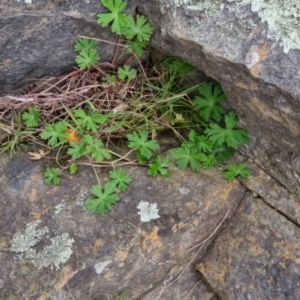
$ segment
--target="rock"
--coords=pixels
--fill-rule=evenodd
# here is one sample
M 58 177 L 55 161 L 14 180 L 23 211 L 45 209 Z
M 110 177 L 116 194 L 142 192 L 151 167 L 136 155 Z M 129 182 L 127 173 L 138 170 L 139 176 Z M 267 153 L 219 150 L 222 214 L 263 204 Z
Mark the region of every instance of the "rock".
M 299 199 L 292 193 L 277 181 L 273 178 L 268 175 L 265 171 L 261 169 L 252 161 L 236 153 L 233 158 L 234 163 L 246 163 L 248 167 L 251 171 L 251 175 L 247 179 L 239 178 L 239 181 L 249 190 L 260 197 L 269 205 L 274 208 L 290 220 L 300 226 L 300 204 Z
M 253 159 L 269 174 L 296 194 L 300 195 L 300 138 L 300 87 L 299 83 L 300 47 L 299 25 L 298 20 L 300 13 L 300 4 L 283 1 L 268 1 L 232 0 L 228 1 L 210 0 L 199 1 L 183 0 L 177 1 L 159 0 L 147 1 L 141 0 L 138 8 L 140 13 L 145 14 L 155 26 L 155 32 L 151 42 L 152 46 L 168 54 L 182 58 L 200 69 L 221 84 L 230 104 L 237 112 L 240 118 L 240 126 L 247 129 L 251 140 L 250 144 L 241 148 L 242 153 Z
M 43 174 L 45 167 L 51 165 L 49 160 L 32 161 L 27 158 L 26 152 L 20 152 L 9 160 L 8 155 L 0 155 L 0 212 L 1 216 L 0 225 L 0 262 L 2 271 L 0 277 L 0 291 L 1 299 L 67 299 L 72 295 L 76 299 L 107 299 L 106 294 L 111 299 L 122 292 L 127 291 L 130 299 L 173 299 L 183 300 L 186 296 L 196 300 L 217 299 L 215 295 L 201 279 L 192 266 L 194 255 L 199 260 L 220 230 L 215 230 L 223 220 L 224 216 L 230 217 L 243 197 L 245 190 L 237 181 L 227 183 L 218 170 L 203 171 L 200 175 L 190 171 L 183 172 L 172 167 L 172 177 L 168 179 L 147 177 L 147 169 L 139 167 L 129 167 L 125 170 L 133 180 L 127 192 L 120 195 L 121 199 L 107 215 L 103 216 L 83 210 L 85 200 L 90 197 L 89 190 L 97 181 L 91 169 L 80 167 L 79 173 L 74 176 L 63 173 L 61 186 L 43 185 Z M 107 175 L 106 171 L 99 169 L 98 175 L 103 185 Z M 176 280 L 181 271 L 187 267 L 187 271 Z
M 219 235 L 210 251 L 205 256 L 203 260 L 197 264 L 197 269 L 221 299 L 228 299 L 232 300 L 239 299 L 261 299 L 296 300 L 300 298 L 300 256 L 299 241 L 300 237 L 299 226 L 294 224 L 259 198 L 255 198 L 248 192 L 246 197 L 227 226 L 226 230 Z
M 96 23 L 96 14 L 107 11 L 99 2 L 99 0 L 76 0 L 72 1 L 58 0 L 50 0 L 46 2 L 38 0 L 19 0 L 0 5 L 0 25 L 1 29 L 0 38 L 0 93 L 16 93 L 17 89 L 28 87 L 28 82 L 32 82 L 35 77 L 39 79 L 46 76 L 56 76 L 71 71 L 75 65 L 75 60 L 74 45 L 80 35 L 112 41 L 117 41 L 117 36 L 111 34 L 110 28 L 103 28 Z M 110 61 L 114 53 L 115 47 L 105 43 L 101 43 L 98 48 L 101 61 Z M 131 14 L 135 12 L 138 0 L 129 0 L 127 5 L 126 12 Z

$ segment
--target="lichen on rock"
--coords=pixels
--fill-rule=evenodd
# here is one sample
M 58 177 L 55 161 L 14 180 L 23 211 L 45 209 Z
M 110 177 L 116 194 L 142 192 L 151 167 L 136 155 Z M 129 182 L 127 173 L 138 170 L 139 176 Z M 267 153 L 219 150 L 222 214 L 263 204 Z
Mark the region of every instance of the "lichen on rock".
M 38 220 L 28 223 L 24 233 L 17 232 L 14 236 L 10 250 L 17 253 L 21 253 L 20 258 L 22 258 L 24 252 L 26 258 L 30 259 L 32 263 L 40 269 L 42 266 L 46 267 L 50 266 L 52 270 L 54 265 L 59 270 L 59 265 L 64 263 L 68 260 L 72 253 L 71 247 L 74 240 L 72 237 L 70 240 L 68 233 L 64 233 L 60 236 L 55 237 L 50 239 L 53 244 L 45 247 L 42 251 L 37 254 L 35 249 L 33 248 L 38 242 L 42 240 L 44 235 L 49 232 L 48 226 L 37 230 L 37 226 L 42 222 Z
M 269 28 L 268 33 L 268 37 L 277 41 L 283 48 L 284 53 L 288 53 L 292 49 L 300 49 L 300 23 L 299 19 L 300 15 L 300 1 L 290 0 L 279 0 L 275 1 L 263 0 L 228 0 L 224 2 L 223 0 L 201 0 L 197 1 L 191 0 L 160 0 L 160 9 L 163 14 L 170 8 L 176 8 L 181 6 L 187 9 L 197 11 L 204 11 L 206 16 L 209 16 L 222 13 L 222 10 L 226 7 L 231 11 L 237 11 L 243 6 L 250 5 L 251 11 L 258 14 L 262 22 L 266 22 Z

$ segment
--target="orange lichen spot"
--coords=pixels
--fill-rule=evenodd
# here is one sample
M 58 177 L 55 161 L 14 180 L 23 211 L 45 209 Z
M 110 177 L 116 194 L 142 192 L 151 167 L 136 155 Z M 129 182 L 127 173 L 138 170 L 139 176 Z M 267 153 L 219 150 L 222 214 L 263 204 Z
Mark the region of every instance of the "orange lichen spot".
M 106 274 L 104 277 L 107 281 L 111 281 L 112 278 L 114 274 L 114 272 L 110 271 L 107 273 Z
M 123 262 L 128 257 L 128 253 L 129 252 L 125 251 L 118 250 L 115 255 L 115 256 L 118 260 L 119 261 Z
M 146 252 L 150 252 L 154 249 L 152 248 L 158 248 L 162 247 L 162 243 L 160 238 L 158 235 L 158 227 L 155 226 L 150 234 L 144 235 L 142 239 L 142 249 L 148 251 Z
M 97 251 L 103 244 L 103 240 L 101 239 L 97 239 L 94 243 L 93 248 L 94 252 L 98 252 Z
M 83 247 L 83 251 L 86 255 L 87 254 L 90 252 L 88 247 Z
M 41 218 L 42 212 L 40 211 L 37 211 L 33 212 L 33 218 L 37 220 L 39 220 Z
M 74 268 L 70 265 L 67 265 L 63 267 L 63 268 L 60 272 L 59 276 L 59 280 L 55 286 L 54 287 L 57 291 L 61 290 L 65 285 L 78 271 L 73 269 Z
M 42 17 L 40 20 L 40 24 L 43 24 L 48 23 L 48 18 L 46 17 Z

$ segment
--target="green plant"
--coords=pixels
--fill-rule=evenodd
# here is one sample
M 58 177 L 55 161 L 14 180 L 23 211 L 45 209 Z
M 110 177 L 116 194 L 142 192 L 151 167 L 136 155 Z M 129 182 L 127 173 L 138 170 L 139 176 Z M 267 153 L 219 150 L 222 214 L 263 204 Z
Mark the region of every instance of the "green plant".
M 155 177 L 159 174 L 163 177 L 166 178 L 170 177 L 171 175 L 169 168 L 170 164 L 170 157 L 162 157 L 158 155 L 149 165 L 149 168 L 148 175 Z
M 44 174 L 44 184 L 59 184 L 63 170 L 67 169 L 72 174 L 76 174 L 80 165 L 88 165 L 94 169 L 98 184 L 91 187 L 92 198 L 86 201 L 87 211 L 95 211 L 102 215 L 112 209 L 112 205 L 118 201 L 120 192 L 126 192 L 132 180 L 121 166 L 133 164 L 148 167 L 148 175 L 154 177 L 159 175 L 166 178 L 171 176 L 170 165 L 172 157 L 179 169 L 185 170 L 189 167 L 196 172 L 218 166 L 225 171 L 224 177 L 228 180 L 233 180 L 236 176 L 247 177 L 250 172 L 244 164 L 226 166 L 226 162 L 240 145 L 249 142 L 246 130 L 236 128 L 239 119 L 234 111 L 226 112 L 222 105 L 225 99 L 222 89 L 209 82 L 203 82 L 187 88 L 182 87 L 183 79 L 194 70 L 192 66 L 176 58 L 169 58 L 164 61 L 142 64 L 136 56 L 142 54 L 154 29 L 143 16 L 130 17 L 123 13 L 127 3 L 117 0 L 101 0 L 103 6 L 108 9 L 109 13 L 98 14 L 97 22 L 103 26 L 111 25 L 112 31 L 123 36 L 116 47 L 116 55 L 120 48 L 128 52 L 131 57 L 126 61 L 135 60 L 137 67 L 118 64 L 115 56 L 103 72 L 97 53 L 98 42 L 87 38 L 80 38 L 73 48 L 77 54 L 76 60 L 80 69 L 71 74 L 75 76 L 65 75 L 68 80 L 62 84 L 62 78 L 46 92 L 53 91 L 53 97 L 59 93 L 63 86 L 69 91 L 74 81 L 78 85 L 64 98 L 68 99 L 75 95 L 72 101 L 61 101 L 56 111 L 51 116 L 47 110 L 33 106 L 28 108 L 11 121 L 12 127 L 5 125 L 10 134 L 9 138 L 1 145 L 3 149 L 12 152 L 21 142 L 27 139 L 38 140 L 39 145 L 46 141 L 47 151 L 42 149 L 34 152 L 29 152 L 29 158 L 35 160 L 44 158 L 51 159 L 48 155 L 52 150 L 56 152 L 55 160 L 60 168 L 47 168 Z M 171 155 L 161 155 L 157 138 L 161 131 L 173 131 L 181 142 L 180 146 L 170 151 Z M 109 172 L 109 181 L 102 186 L 95 167 L 113 168 Z M 117 138 L 124 143 L 125 153 L 113 150 L 111 146 Z M 199 92 L 193 99 L 189 98 L 192 92 Z
M 47 167 L 46 171 L 44 173 L 44 183 L 47 185 L 52 184 L 57 185 L 59 184 L 61 180 L 60 178 L 61 174 L 61 170 L 57 168 L 53 168 Z
M 244 178 L 248 178 L 251 174 L 251 172 L 248 168 L 246 164 L 242 164 L 238 165 L 234 164 L 231 164 L 226 167 L 226 170 L 224 174 L 224 178 L 230 181 L 232 181 L 238 176 L 240 176 Z
M 235 127 L 238 122 L 238 120 L 235 112 L 232 111 L 225 115 L 225 128 L 220 127 L 217 123 L 212 123 L 208 126 L 210 127 L 205 130 L 205 132 L 208 136 L 210 140 L 218 145 L 226 144 L 229 147 L 233 147 L 231 148 L 237 149 L 239 144 L 248 143 L 249 139 L 248 140 L 248 135 L 246 131 L 242 129 L 235 129 Z
M 153 151 L 154 151 L 158 150 L 159 146 L 156 140 L 152 140 L 148 141 L 148 133 L 146 130 L 142 130 L 138 132 L 139 133 L 134 132 L 127 135 L 127 137 L 129 141 L 128 147 L 133 148 L 131 149 L 137 150 L 140 156 L 145 158 L 148 159 L 152 156 Z
M 97 198 L 92 199 L 88 199 L 86 202 L 86 209 L 91 212 L 97 211 L 99 214 L 104 215 L 107 211 L 112 209 L 112 204 L 113 204 L 119 200 L 119 196 L 116 193 L 116 186 L 114 182 L 110 181 L 105 184 L 103 190 L 100 185 L 93 185 L 91 191 L 91 193 Z
M 38 109 L 34 107 L 30 107 L 26 113 L 25 111 L 22 115 L 22 119 L 27 127 L 36 127 L 39 125 L 40 119 L 40 113 Z

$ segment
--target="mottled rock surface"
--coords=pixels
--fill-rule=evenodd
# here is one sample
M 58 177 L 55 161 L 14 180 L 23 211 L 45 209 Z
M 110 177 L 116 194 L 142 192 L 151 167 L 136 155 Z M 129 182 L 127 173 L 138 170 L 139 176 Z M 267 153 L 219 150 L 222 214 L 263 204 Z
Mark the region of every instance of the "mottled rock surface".
M 227 213 L 231 216 L 243 197 L 245 190 L 237 181 L 232 183 L 225 181 L 217 170 L 207 171 L 200 174 L 180 171 L 174 168 L 170 179 L 148 178 L 146 169 L 138 167 L 131 167 L 126 170 L 133 180 L 127 192 L 121 195 L 121 199 L 106 216 L 89 213 L 83 209 L 85 199 L 90 198 L 89 191 L 92 184 L 96 184 L 96 179 L 91 169 L 81 168 L 79 174 L 75 176 L 65 174 L 59 186 L 43 186 L 43 172 L 49 161 L 30 161 L 24 152 L 14 156 L 10 161 L 7 155 L 0 156 L 0 212 L 1 216 L 0 225 L 0 263 L 1 267 L 0 284 L 0 299 L 47 299 L 51 297 L 58 299 L 69 299 L 71 290 L 74 299 L 107 299 L 105 293 L 112 298 L 114 294 L 129 291 L 128 299 L 185 299 L 216 299 L 214 294 L 201 279 L 193 267 L 193 257 L 198 250 L 197 260 L 201 257 L 216 236 L 214 234 L 200 250 L 202 241 L 208 238 Z M 176 282 L 172 283 L 189 262 L 192 263 Z M 107 173 L 99 170 L 99 177 L 103 184 Z M 192 251 L 187 251 L 196 245 Z M 141 209 L 141 202 L 145 208 Z
M 138 10 L 147 16 L 155 26 L 155 32 L 151 42 L 152 46 L 171 55 L 180 57 L 194 65 L 219 82 L 222 86 L 229 102 L 239 115 L 242 127 L 247 128 L 250 134 L 251 144 L 242 148 L 243 153 L 252 159 L 256 159 L 259 165 L 280 182 L 296 194 L 300 195 L 300 87 L 299 83 L 300 47 L 299 26 L 300 2 L 280 1 L 267 1 L 233 0 L 229 1 L 213 0 L 196 1 L 190 0 L 161 0 L 145 1 L 141 0 L 139 5 Z
M 254 299 L 267 300 L 265 299 L 287 300 L 296 300 L 300 298 L 300 231 L 298 227 L 265 203 L 259 198 L 254 198 L 249 192 L 246 198 L 236 212 L 234 217 L 230 222 L 224 232 L 220 234 L 214 244 L 212 249 L 208 252 L 203 261 L 198 264 L 197 268 L 221 299 L 239 300 Z
M 101 27 L 96 22 L 96 14 L 108 11 L 100 5 L 99 0 L 75 0 L 69 1 L 51 0 L 47 1 L 41 0 L 12 0 L 14 1 L 5 0 L 0 2 L 0 94 L 7 92 L 16 93 L 16 89 L 24 87 L 35 78 L 39 78 L 47 76 L 56 76 L 72 70 L 75 65 L 75 54 L 73 48 L 79 36 L 87 36 L 117 42 L 117 36 L 111 34 L 110 29 Z M 102 61 L 110 61 L 114 53 L 114 46 L 104 43 L 99 46 L 99 54 Z M 138 0 L 129 0 L 127 4 L 126 12 L 131 14 L 135 12 Z

